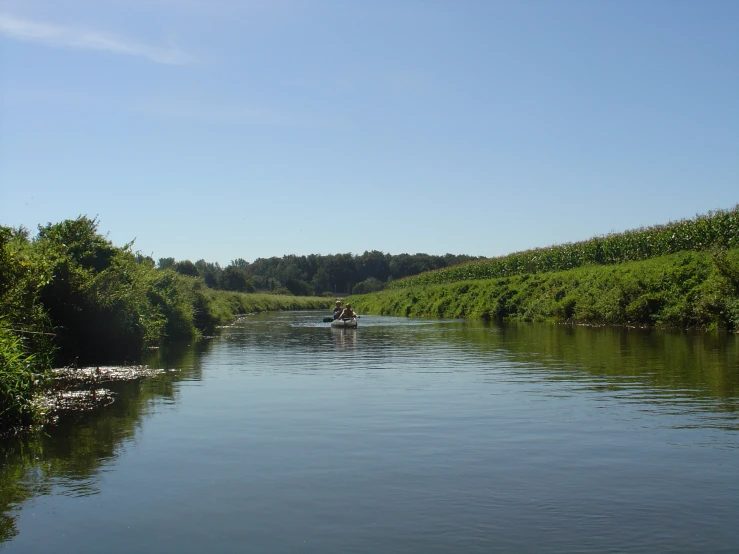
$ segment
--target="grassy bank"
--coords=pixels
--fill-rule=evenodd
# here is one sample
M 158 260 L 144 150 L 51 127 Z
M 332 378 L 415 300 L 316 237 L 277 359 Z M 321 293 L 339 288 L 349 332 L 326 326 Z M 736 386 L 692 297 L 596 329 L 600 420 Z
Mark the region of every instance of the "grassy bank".
M 629 262 L 607 266 L 585 266 L 566 271 L 519 274 L 501 278 L 459 281 L 454 283 L 410 285 L 373 294 L 353 296 L 350 300 L 357 311 L 385 315 L 451 318 L 495 319 L 666 327 L 738 330 L 739 326 L 739 248 L 710 252 L 682 252 L 637 262 Z
M 321 309 L 328 310 L 333 306 L 334 300 L 326 297 L 302 297 L 286 295 L 280 295 L 253 293 L 249 294 L 208 289 L 202 293 L 206 300 L 207 320 L 215 325 L 221 325 L 233 320 L 235 316 L 251 313 L 268 311 Z

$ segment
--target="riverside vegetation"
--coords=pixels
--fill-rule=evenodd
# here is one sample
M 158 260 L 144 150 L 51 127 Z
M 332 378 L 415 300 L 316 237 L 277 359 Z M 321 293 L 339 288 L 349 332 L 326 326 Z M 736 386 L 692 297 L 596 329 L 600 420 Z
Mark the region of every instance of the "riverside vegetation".
M 139 358 L 144 348 L 168 342 L 197 339 L 242 314 L 264 311 L 294 309 L 326 309 L 333 305 L 332 291 L 369 291 L 381 289 L 390 281 L 430 269 L 441 268 L 476 258 L 462 255 L 386 254 L 374 251 L 355 256 L 350 254 L 272 257 L 249 263 L 240 257 L 223 269 L 216 263 L 160 258 L 158 264 L 150 257 L 132 251 L 133 242 L 118 248 L 98 232 L 98 221 L 84 216 L 40 227 L 35 238 L 24 228 L 0 227 L 0 434 L 44 420 L 46 410 L 39 394 L 59 385 L 50 370 L 53 366 L 89 363 L 131 362 Z
M 351 301 L 357 311 L 387 315 L 538 321 L 686 328 L 739 330 L 739 205 L 730 210 L 722 210 L 692 219 L 595 238 L 582 242 L 532 250 L 429 272 L 391 282 L 386 290 L 371 294 L 351 296 Z
M 454 265 L 472 256 L 390 255 L 375 251 L 356 256 L 349 255 L 270 258 L 249 264 L 240 258 L 224 269 L 215 264 L 160 258 L 159 268 L 153 259 L 132 251 L 132 243 L 118 248 L 98 232 L 98 221 L 84 217 L 39 227 L 38 235 L 31 240 L 28 230 L 0 226 L 0 434 L 44 420 L 44 408 L 35 399 L 50 386 L 54 365 L 135 360 L 145 347 L 203 336 L 242 313 L 285 309 L 327 309 L 333 302 L 328 296 L 298 296 L 333 287 L 353 291 L 352 303 L 358 311 L 391 315 L 476 318 L 738 330 L 739 326 L 739 206 L 696 218 L 580 242 Z M 439 269 L 411 276 L 430 267 Z
M 38 235 L 31 239 L 27 230 L 0 226 L 0 434 L 44 420 L 44 410 L 38 396 L 52 384 L 52 367 L 76 363 L 127 362 L 138 359 L 144 348 L 172 341 L 195 339 L 242 314 L 268 310 L 328 308 L 333 302 L 328 297 L 298 297 L 287 294 L 249 294 L 208 288 L 200 278 L 181 274 L 171 269 L 157 269 L 151 259 L 132 252 L 130 244 L 118 248 L 99 233 L 97 220 L 81 216 L 76 219 L 39 227 Z

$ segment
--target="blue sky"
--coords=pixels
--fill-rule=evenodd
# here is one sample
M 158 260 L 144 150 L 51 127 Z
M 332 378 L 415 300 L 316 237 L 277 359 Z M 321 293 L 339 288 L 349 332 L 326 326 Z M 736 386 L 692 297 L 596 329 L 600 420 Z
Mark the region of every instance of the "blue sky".
M 424 1 L 72 0 L 0 0 L 0 224 L 30 227 L 83 215 L 100 218 L 100 230 L 119 246 L 136 238 L 134 248 L 150 256 L 221 262 L 293 254 L 363 252 L 500 255 L 688 217 L 739 203 L 739 1 L 668 0 Z

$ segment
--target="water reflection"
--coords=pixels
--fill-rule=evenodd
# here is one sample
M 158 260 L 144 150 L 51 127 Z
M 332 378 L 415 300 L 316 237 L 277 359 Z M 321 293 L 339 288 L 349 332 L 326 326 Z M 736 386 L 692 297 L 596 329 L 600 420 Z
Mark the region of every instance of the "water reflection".
M 0 543 L 16 535 L 15 518 L 25 501 L 37 496 L 56 494 L 75 497 L 83 497 L 98 494 L 100 477 L 105 465 L 113 461 L 126 443 L 132 441 L 146 418 L 158 403 L 173 404 L 177 402 L 177 382 L 203 379 L 201 362 L 211 349 L 212 343 L 208 341 L 192 345 L 182 345 L 150 352 L 144 361 L 148 366 L 169 370 L 162 375 L 137 381 L 104 383 L 116 396 L 113 404 L 95 411 L 63 416 L 58 424 L 22 437 L 0 441 Z
M 675 399 L 712 400 L 716 409 L 735 411 L 739 392 L 739 342 L 734 335 L 712 335 L 632 329 L 510 324 L 502 326 L 483 328 L 471 325 L 467 336 L 482 351 L 503 351 L 512 359 L 533 363 L 538 366 L 556 371 L 549 377 L 554 379 L 579 377 L 587 381 L 592 380 L 595 389 L 616 391 L 636 387 L 643 392 L 643 398 L 661 401 L 674 397 Z
M 364 480 L 370 484 L 364 501 L 369 505 L 386 497 L 372 497 L 373 491 L 384 491 L 411 511 L 411 500 L 430 499 L 453 503 L 457 512 L 494 510 L 517 504 L 524 524 L 532 517 L 518 494 L 541 476 L 516 473 L 522 443 L 551 444 L 569 437 L 570 428 L 588 426 L 580 414 L 593 404 L 608 414 L 609 432 L 619 433 L 646 420 L 657 427 L 701 431 L 685 451 L 699 460 L 691 448 L 735 449 L 739 387 L 739 342 L 736 336 L 677 333 L 625 329 L 404 319 L 363 316 L 358 329 L 334 329 L 321 321 L 323 313 L 297 312 L 251 315 L 213 340 L 149 352 L 146 363 L 169 371 L 142 381 L 108 384 L 117 397 L 113 405 L 93 413 L 66 418 L 59 425 L 36 434 L 0 443 L 0 543 L 17 534 L 16 519 L 34 496 L 87 498 L 103 491 L 105 473 L 115 471 L 117 459 L 128 447 L 135 449 L 137 438 L 153 414 L 194 427 L 177 431 L 192 438 L 194 453 L 178 443 L 167 445 L 160 455 L 173 458 L 172 478 L 175 484 L 199 478 L 187 472 L 188 455 L 213 456 L 224 467 L 253 464 L 239 475 L 248 491 L 271 491 L 262 479 L 275 466 L 283 468 L 291 488 L 306 488 L 305 503 L 329 497 L 344 507 L 331 475 L 346 475 L 349 483 Z M 543 445 L 527 461 L 540 472 L 554 472 L 564 483 L 571 465 L 598 466 L 593 461 L 548 457 Z M 427 488 L 434 475 L 445 475 L 459 463 L 458 473 L 475 477 L 453 496 L 437 498 Z M 318 492 L 310 490 L 292 464 L 290 445 L 298 444 L 317 429 L 319 441 L 296 450 L 311 476 L 322 483 Z M 475 536 L 464 519 L 455 521 L 437 510 L 435 517 L 448 533 Z M 587 487 L 565 491 L 584 505 L 595 500 L 586 495 L 608 479 L 591 472 Z M 557 408 L 549 407 L 554 435 L 526 424 L 555 398 Z M 345 463 L 330 475 L 322 473 L 321 448 Z M 494 425 L 513 430 L 493 437 L 507 447 L 496 451 L 484 450 L 494 441 L 483 434 Z M 552 514 L 557 503 L 544 488 L 538 509 Z M 396 468 L 397 459 L 381 457 L 385 450 L 418 462 L 416 466 Z M 324 411 L 304 412 L 303 399 L 312 395 Z M 330 439 L 345 432 L 358 443 L 345 446 Z M 371 474 L 367 461 L 377 454 L 383 473 Z M 613 459 L 619 457 L 618 445 L 597 445 Z M 481 482 L 496 492 L 483 500 L 476 495 Z M 276 459 L 260 459 L 259 454 L 278 443 Z M 190 410 L 177 413 L 185 393 L 190 393 Z M 385 522 L 402 538 L 402 523 Z M 224 485 L 223 497 L 231 498 L 235 484 Z M 306 509 L 318 514 L 334 505 Z M 555 516 L 562 521 L 572 506 Z M 228 394 L 237 389 L 245 400 Z M 490 467 L 506 471 L 492 476 Z M 285 509 L 274 499 L 274 511 Z M 250 505 L 256 519 L 260 510 Z M 355 453 L 364 447 L 364 459 Z M 375 443 L 363 444 L 368 435 Z M 230 505 L 217 508 L 228 513 Z M 205 395 L 207 385 L 215 392 Z

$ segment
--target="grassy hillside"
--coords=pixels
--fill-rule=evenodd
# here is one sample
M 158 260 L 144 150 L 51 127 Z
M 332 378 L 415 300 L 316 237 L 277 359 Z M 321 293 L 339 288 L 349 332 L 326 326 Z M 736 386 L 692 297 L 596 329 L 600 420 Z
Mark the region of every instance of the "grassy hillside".
M 477 280 L 459 280 L 453 283 L 427 284 L 422 282 L 406 283 L 403 287 L 372 294 L 353 296 L 350 300 L 357 311 L 387 315 L 537 321 L 739 330 L 739 248 L 711 252 L 682 252 L 638 262 L 629 262 L 607 266 L 590 265 L 565 271 L 518 274 L 507 277 Z
M 486 279 L 567 270 L 588 265 L 611 265 L 640 260 L 645 260 L 678 252 L 739 247 L 739 204 L 730 210 L 721 210 L 691 219 L 594 238 L 580 242 L 530 250 L 505 256 L 467 263 L 398 280 L 391 283 L 389 288 L 395 289 L 425 285 L 455 282 L 474 279 Z

